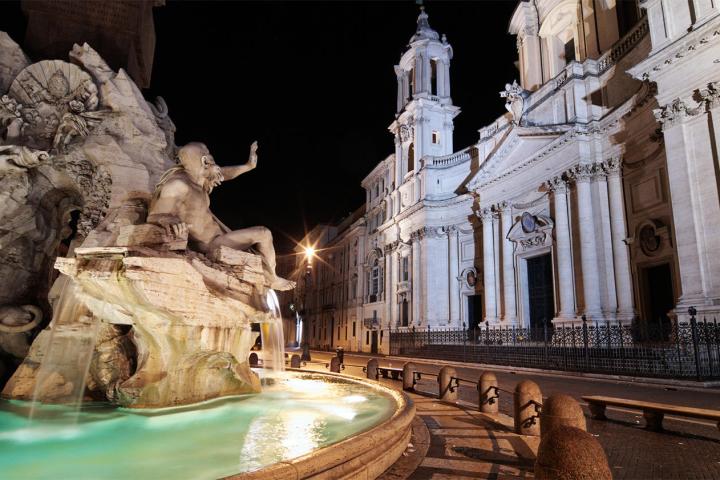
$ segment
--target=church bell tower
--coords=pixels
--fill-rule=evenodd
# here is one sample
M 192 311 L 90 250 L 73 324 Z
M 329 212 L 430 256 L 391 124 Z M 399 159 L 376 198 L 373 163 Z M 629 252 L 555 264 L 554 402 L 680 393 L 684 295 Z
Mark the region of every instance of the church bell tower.
M 453 153 L 453 120 L 461 110 L 452 104 L 450 93 L 450 61 L 453 55 L 453 51 L 445 36 L 439 34 L 431 28 L 424 7 L 420 7 L 416 32 L 411 38 L 407 49 L 395 67 L 397 79 L 397 108 L 396 119 L 388 129 L 395 135 L 396 155 L 396 167 L 395 184 L 399 186 L 414 177 L 421 168 L 421 159 L 426 156 L 441 156 Z

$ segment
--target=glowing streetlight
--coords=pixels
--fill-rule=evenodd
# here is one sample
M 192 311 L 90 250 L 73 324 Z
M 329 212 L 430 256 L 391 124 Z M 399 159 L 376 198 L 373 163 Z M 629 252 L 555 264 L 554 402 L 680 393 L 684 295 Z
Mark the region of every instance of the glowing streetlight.
M 304 248 L 306 259 L 309 260 L 313 258 L 315 254 L 315 250 L 312 246 L 308 246 Z

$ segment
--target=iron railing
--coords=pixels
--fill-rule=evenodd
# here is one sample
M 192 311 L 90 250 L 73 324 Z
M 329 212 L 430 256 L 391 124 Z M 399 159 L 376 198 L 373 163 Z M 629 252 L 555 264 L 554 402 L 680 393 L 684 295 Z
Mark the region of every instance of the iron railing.
M 705 380 L 720 379 L 720 325 L 716 319 L 698 318 L 695 309 L 690 308 L 690 322 L 659 321 L 649 325 L 645 322 L 635 322 L 631 325 L 614 322 L 593 323 L 584 319 L 581 325 L 552 328 L 549 324 L 538 328 L 486 326 L 470 330 L 461 328 L 416 330 L 404 329 L 390 332 L 390 353 L 394 355 L 532 368 L 636 376 Z

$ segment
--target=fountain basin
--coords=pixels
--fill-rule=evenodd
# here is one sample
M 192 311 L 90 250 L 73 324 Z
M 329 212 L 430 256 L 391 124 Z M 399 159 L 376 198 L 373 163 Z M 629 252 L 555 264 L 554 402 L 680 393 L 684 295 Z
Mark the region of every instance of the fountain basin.
M 362 477 L 375 478 L 398 458 L 407 445 L 415 406 L 404 395 L 382 386 L 344 376 L 294 371 L 276 379 L 261 394 L 229 397 L 183 407 L 148 410 L 125 409 L 99 404 L 84 405 L 76 425 L 67 423 L 64 418 L 75 413 L 68 406 L 50 405 L 37 410 L 32 425 L 27 419 L 28 402 L 11 401 L 0 404 L 0 470 L 7 479 L 34 478 L 172 478 L 213 479 L 226 477 L 236 479 L 272 478 L 277 479 Z

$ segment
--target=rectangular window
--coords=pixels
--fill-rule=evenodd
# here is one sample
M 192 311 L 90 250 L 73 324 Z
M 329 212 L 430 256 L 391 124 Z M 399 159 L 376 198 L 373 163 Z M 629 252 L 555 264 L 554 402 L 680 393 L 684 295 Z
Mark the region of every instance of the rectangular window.
M 338 327 L 337 336 L 337 340 L 340 340 L 341 333 L 341 329 L 339 325 Z
M 349 327 L 345 326 L 345 339 L 347 342 L 348 338 L 348 328 Z
M 409 279 L 409 256 L 408 258 L 407 256 L 402 258 L 402 280 L 404 281 L 408 281 Z
M 380 333 L 380 344 L 382 345 L 383 338 L 384 334 L 384 330 L 381 330 Z
M 366 345 L 370 344 L 369 343 L 370 332 L 368 330 L 366 333 Z
M 432 143 L 435 144 L 439 144 L 440 142 L 440 135 L 438 131 L 433 131 L 432 134 Z
M 354 321 L 353 323 L 352 336 L 355 337 L 356 337 L 356 322 Z
M 564 45 L 565 52 L 565 58 L 566 64 L 568 64 L 576 59 L 575 54 L 575 43 L 573 38 L 569 42 Z

